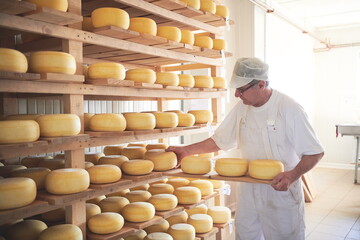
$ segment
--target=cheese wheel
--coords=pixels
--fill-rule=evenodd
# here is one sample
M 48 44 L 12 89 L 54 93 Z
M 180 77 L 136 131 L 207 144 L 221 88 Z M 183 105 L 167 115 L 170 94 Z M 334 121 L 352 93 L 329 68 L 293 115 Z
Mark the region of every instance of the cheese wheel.
M 96 114 L 90 113 L 84 113 L 84 129 L 88 131 L 89 129 L 90 131 L 89 124 L 91 117 L 95 115 Z
M 39 51 L 30 53 L 29 64 L 29 71 L 33 73 L 54 73 L 71 74 L 75 74 L 76 70 L 76 62 L 74 57 L 70 54 L 62 52 L 54 51 Z
M 126 146 L 129 147 L 136 146 L 141 147 L 145 147 L 146 149 L 147 143 L 130 143 Z
M 150 69 L 131 69 L 126 71 L 126 80 L 131 80 L 135 82 L 150 83 L 155 83 L 156 79 L 156 72 Z
M 147 235 L 146 231 L 141 229 L 142 230 L 139 230 L 133 234 L 129 236 L 122 238 L 124 239 L 118 239 L 121 240 L 143 240 Z
M 165 152 L 165 150 L 161 149 L 152 149 L 154 150 L 150 150 L 145 153 L 145 159 L 150 160 L 152 161 L 154 165 L 154 169 L 152 170 L 159 171 L 164 171 L 172 169 L 177 165 L 177 157 L 175 153 L 173 152 Z
M 212 77 L 210 76 L 201 75 L 199 76 L 194 76 L 194 78 L 195 82 L 194 87 L 199 88 L 213 88 L 214 84 L 214 81 Z
M 101 209 L 98 205 L 91 203 L 86 203 L 86 221 L 87 221 L 93 216 L 101 213 Z
M 156 119 L 156 128 L 173 128 L 177 126 L 178 124 L 178 118 L 176 113 L 170 112 L 160 112 L 156 113 L 153 113 Z
M 231 218 L 231 211 L 228 207 L 222 206 L 212 206 L 214 207 L 209 207 L 207 214 L 212 217 L 214 223 L 219 224 L 223 224 L 229 222 Z
M 211 164 L 211 159 L 206 157 L 186 156 L 188 157 L 183 158 L 181 162 L 181 168 L 183 172 L 191 174 L 205 174 L 209 173 L 212 169 Z
M 94 29 L 94 27 L 92 23 L 92 18 L 90 17 L 85 17 L 83 16 L 82 26 L 82 30 L 92 32 Z
M 122 149 L 126 146 L 122 145 L 119 145 L 115 146 L 105 146 L 103 150 L 103 152 L 106 156 L 111 155 L 121 155 Z
M 36 186 L 38 190 L 46 188 L 45 187 L 45 180 L 47 175 L 51 172 L 50 169 L 46 168 L 36 167 L 34 168 L 22 169 L 15 171 L 14 170 L 11 174 L 11 177 L 27 177 L 33 179 L 36 184 Z
M 53 137 L 70 136 L 74 136 L 80 133 L 81 129 L 81 125 L 80 118 L 75 114 L 46 114 L 48 115 L 43 115 L 37 118 L 36 122 L 37 121 L 40 127 L 40 135 L 43 137 Z
M 159 194 L 173 194 L 174 190 L 174 187 L 172 185 L 165 183 L 156 183 L 151 185 L 148 190 L 152 195 Z
M 47 192 L 54 194 L 69 194 L 76 193 L 84 191 L 89 188 L 90 180 L 89 174 L 86 170 L 78 168 L 67 168 L 63 169 L 58 169 L 51 172 L 47 175 L 45 183 L 45 187 Z
M 184 223 L 178 223 L 180 224 L 175 224 L 169 227 L 168 233 L 172 236 L 174 240 L 191 240 L 195 239 L 195 229 L 192 225 Z
M 106 196 L 104 195 L 100 195 L 100 196 L 90 199 L 85 202 L 89 203 L 98 204 L 101 200 L 106 198 Z
M 0 176 L 5 177 L 3 178 L 7 177 L 11 177 L 9 176 L 14 172 L 22 169 L 26 169 L 26 167 L 22 165 L 6 165 L 4 166 L 0 166 Z
M 158 223 L 145 228 L 145 232 L 146 230 L 147 234 L 149 234 L 157 232 L 164 232 L 164 233 L 168 231 L 168 229 L 170 226 L 168 221 L 164 219 L 163 219 Z
M 213 79 L 214 83 L 213 88 L 226 89 L 227 87 L 227 83 L 225 79 L 226 78 L 218 77 L 213 77 Z
M 201 204 L 197 206 L 189 209 L 185 209 L 185 211 L 188 215 L 189 216 L 196 214 L 206 214 L 208 210 L 208 208 L 206 204 Z
M 195 121 L 195 116 L 193 114 L 187 113 L 177 113 L 178 119 L 178 127 L 189 127 L 194 125 Z
M 115 182 L 121 179 L 122 175 L 121 169 L 117 166 L 109 164 L 103 164 L 101 165 L 96 165 L 86 170 L 88 171 L 90 178 L 90 182 L 93 184 L 99 184 L 110 183 Z
M 280 173 L 284 171 L 284 167 L 281 161 L 276 160 L 262 159 L 258 159 L 256 160 L 250 161 L 248 168 L 248 172 L 251 177 L 259 179 L 267 180 L 271 180 Z
M 91 162 L 89 162 L 85 161 L 85 170 L 86 170 L 91 167 L 95 165 Z
M 147 202 L 136 202 L 126 205 L 123 209 L 122 214 L 124 217 L 126 221 L 133 222 L 142 222 L 150 220 L 155 216 L 155 209 L 153 205 Z
M 170 178 L 172 179 L 168 179 L 167 183 L 173 186 L 174 188 L 175 189 L 179 187 L 181 187 L 188 186 L 190 182 L 188 179 L 182 178 Z
M 108 234 L 116 232 L 120 230 L 121 230 L 124 225 L 124 218 L 118 213 L 111 212 L 107 212 L 105 213 L 101 213 L 94 216 L 89 219 L 87 223 L 88 229 L 92 232 L 98 234 Z
M 146 148 L 142 147 L 132 146 L 134 147 L 127 147 L 123 148 L 122 153 L 122 155 L 126 156 L 127 158 L 131 160 L 132 159 L 144 159 L 145 154 L 146 150 Z
M 116 196 L 125 197 L 125 194 L 130 191 L 129 189 L 125 189 L 123 190 L 122 190 L 108 194 L 107 193 L 106 197 L 111 197 Z
M 142 33 L 148 34 L 156 36 L 157 30 L 157 26 L 155 21 L 149 18 L 141 17 L 138 17 L 134 18 L 130 18 L 130 21 L 129 30 L 132 30 L 137 32 Z
M 179 187 L 175 189 L 174 194 L 178 199 L 178 203 L 181 204 L 193 204 L 198 203 L 201 199 L 201 193 L 199 189 L 195 187 L 187 186 L 183 187 Z
M 223 5 L 216 5 L 216 10 L 215 14 L 222 17 L 227 18 L 229 18 L 229 8 L 227 6 Z
M 226 187 L 225 186 L 225 182 L 221 180 L 217 180 L 209 179 L 207 180 L 210 181 L 213 185 L 214 189 L 218 189 Z
M 204 11 L 205 12 L 209 12 L 213 14 L 215 14 L 216 10 L 216 5 L 214 1 L 212 0 L 200 0 L 200 10 Z
M 178 27 L 168 26 L 158 26 L 157 29 L 157 36 L 162 37 L 175 42 L 180 42 L 181 38 L 181 31 Z
M 129 14 L 125 11 L 121 9 L 117 8 L 106 7 L 102 8 L 98 8 L 93 11 L 91 15 L 92 23 L 92 25 L 96 28 L 98 28 L 106 26 L 115 26 L 120 28 L 127 29 L 129 28 L 130 22 Z
M 130 191 L 143 190 L 147 191 L 149 189 L 150 185 L 148 184 L 142 184 L 144 185 L 140 185 L 135 187 L 130 188 Z
M 147 152 L 148 150 L 157 149 L 166 149 L 168 148 L 168 144 L 162 143 L 154 143 L 150 144 L 147 144 L 146 148 Z
M 52 226 L 46 229 L 42 232 L 41 233 L 38 239 L 39 240 L 81 240 L 83 239 L 83 235 L 81 230 L 78 226 L 71 224 L 62 224 L 58 225 Z
M 124 66 L 118 63 L 112 62 L 98 62 L 100 63 L 95 63 L 90 65 L 88 69 L 88 75 L 90 79 L 103 79 L 101 78 L 109 79 L 124 80 L 125 78 L 125 70 Z
M 10 115 L 6 117 L 6 120 L 35 120 L 40 116 L 42 115 L 40 114 L 17 114 L 13 115 Z
M 32 179 L 28 178 L 9 178 L 5 179 L 0 179 L 0 210 L 4 210 L 22 207 L 27 205 L 31 203 L 35 200 L 36 194 L 36 184 Z
M 65 209 L 64 207 L 60 207 L 60 208 L 46 212 L 42 214 L 41 215 L 41 219 L 46 222 L 52 222 L 50 223 L 65 221 Z
M 0 71 L 16 72 L 21 73 L 26 73 L 28 68 L 28 62 L 24 54 L 19 51 L 13 49 L 5 48 L 0 48 Z
M 204 48 L 212 49 L 213 47 L 213 41 L 211 37 L 205 36 L 201 36 L 201 35 L 199 36 L 195 35 L 194 45 L 199 47 Z
M 214 152 L 208 152 L 210 153 L 205 153 L 197 154 L 198 157 L 206 157 L 210 158 L 214 157 L 215 153 L 214 155 Z
M 154 83 L 161 84 L 167 86 L 178 86 L 179 84 L 179 78 L 177 74 L 169 72 L 157 72 L 156 75 L 156 82 Z
M 171 226 L 178 223 L 186 223 L 188 218 L 188 216 L 187 212 L 183 211 L 181 212 L 171 216 L 166 219 L 169 222 L 170 226 Z
M 103 153 L 99 152 L 95 152 L 93 153 L 85 153 L 85 161 L 92 162 L 94 164 L 98 164 L 100 157 L 101 159 L 104 155 Z
M 60 169 L 65 167 L 65 160 L 63 159 L 45 159 L 39 163 L 38 166 L 39 167 L 47 168 L 51 170 L 53 170 Z
M 35 240 L 39 237 L 40 233 L 47 228 L 47 225 L 43 222 L 39 220 L 32 219 L 28 219 L 17 223 L 10 226 L 6 231 L 6 238 L 9 240 L 25 240 L 23 239 Z
M 121 167 L 124 172 L 125 173 L 129 175 L 143 175 L 148 174 L 153 170 L 154 166 L 153 162 L 149 160 L 135 159 L 136 160 L 131 160 L 123 163 Z
M 205 124 L 209 122 L 211 123 L 213 120 L 213 113 L 209 110 L 191 110 L 187 112 L 190 113 L 194 115 L 195 117 L 195 123 L 198 124 Z
M 172 236 L 164 232 L 154 232 L 149 234 L 143 239 L 146 240 L 173 240 Z
M 89 128 L 93 131 L 103 131 L 107 132 L 112 131 L 124 131 L 126 127 L 126 120 L 122 114 L 106 113 L 102 113 L 104 114 L 96 114 L 90 119 L 89 124 Z
M 50 0 L 52 1 L 44 0 L 25 0 L 25 1 L 33 3 L 37 5 L 37 7 L 46 7 L 51 8 L 64 12 L 66 12 L 68 8 L 68 0 Z
M 129 161 L 129 160 L 126 156 L 120 155 L 110 155 L 108 156 L 104 156 L 99 159 L 98 164 L 111 164 L 116 166 L 121 167 L 121 166 L 125 161 Z
M 152 196 L 147 200 L 149 201 L 155 208 L 157 211 L 165 211 L 173 209 L 177 206 L 178 202 L 177 197 L 171 194 L 157 194 Z
M 248 164 L 247 160 L 239 158 L 220 158 L 216 160 L 215 165 L 215 170 L 219 175 L 231 177 L 242 176 L 246 174 L 248 169 Z
M 180 42 L 185 44 L 194 45 L 194 43 L 195 39 L 194 34 L 193 32 L 189 30 L 181 29 L 181 37 Z
M 28 168 L 37 167 L 40 163 L 42 161 L 46 159 L 53 158 L 49 156 L 45 156 L 47 157 L 25 157 L 22 159 L 21 160 L 21 165 L 22 165 Z
M 10 120 L 8 121 L 0 121 L 0 144 L 10 144 L 15 143 L 32 142 L 38 140 L 38 139 L 40 135 L 40 130 L 39 125 L 36 121 L 32 120 Z
M 195 228 L 196 233 L 205 233 L 210 231 L 213 227 L 213 222 L 212 217 L 206 214 L 195 214 L 190 216 L 189 217 L 187 223 L 191 225 Z
M 156 124 L 156 120 L 154 115 L 150 113 L 124 113 L 124 114 L 127 124 L 126 130 L 150 130 L 155 128 Z
M 128 199 L 130 203 L 137 202 L 147 202 L 151 196 L 151 193 L 147 191 L 143 190 L 134 190 L 136 191 L 131 191 L 125 194 L 125 198 L 127 198 Z
M 157 181 L 152 182 L 151 181 L 150 186 L 154 184 L 163 183 L 167 183 L 168 179 L 169 178 L 163 178 Z
M 189 6 L 198 10 L 200 9 L 200 0 L 180 0 L 182 1 L 188 4 L 186 5 Z
M 190 182 L 189 186 L 193 186 L 198 188 L 201 192 L 201 196 L 207 196 L 213 193 L 213 185 L 210 181 L 206 180 L 202 180 L 201 179 L 197 180 L 194 180 Z
M 179 80 L 179 86 L 192 88 L 193 86 L 194 88 L 195 82 L 193 75 L 187 74 L 178 74 Z
M 122 209 L 128 204 L 130 203 L 128 199 L 124 197 L 116 196 L 112 196 L 114 197 L 107 197 L 99 202 L 98 205 L 101 209 L 101 212 L 112 212 L 121 213 Z
M 222 50 L 227 50 L 227 44 L 226 40 L 222 39 L 213 39 L 213 47 L 212 49 L 221 51 Z

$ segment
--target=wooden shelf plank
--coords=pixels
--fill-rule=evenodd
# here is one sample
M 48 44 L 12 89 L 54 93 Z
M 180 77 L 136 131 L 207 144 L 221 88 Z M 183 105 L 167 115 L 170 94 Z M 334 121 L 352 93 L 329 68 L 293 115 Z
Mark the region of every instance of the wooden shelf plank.
M 119 188 L 125 187 L 122 189 L 125 189 L 130 186 L 133 181 L 131 180 L 124 179 L 120 179 L 119 181 L 113 183 L 101 184 L 90 184 L 89 189 L 93 189 L 97 190 L 102 189 L 109 189 L 111 192 L 108 193 L 119 191 L 122 190 Z
M 40 74 L 32 73 L 20 73 L 12 72 L 0 71 L 0 79 L 4 79 L 21 80 L 40 80 Z
M 126 86 L 130 87 L 134 86 L 134 82 L 129 80 L 121 80 L 105 78 L 103 79 L 86 79 L 85 83 L 96 85 L 116 86 L 120 86 L 124 87 Z
M 140 36 L 140 33 L 139 33 L 135 31 L 125 29 L 114 26 L 104 26 L 106 27 L 95 28 L 93 31 L 93 32 L 101 35 L 108 36 L 120 39 L 126 39 L 138 37 Z
M 53 82 L 70 83 L 83 83 L 85 80 L 83 75 L 72 75 L 68 74 L 50 73 L 40 73 L 40 79 L 36 79 L 36 81 L 45 82 Z
M 54 9 L 46 7 L 39 7 L 35 10 L 24 14 L 25 17 L 31 19 L 45 22 L 60 25 L 67 25 L 82 22 L 83 18 L 84 17 L 68 12 L 64 12 Z
M 154 216 L 151 220 L 143 222 L 139 222 L 139 223 L 125 221 L 125 226 L 128 227 L 136 229 L 143 229 L 149 226 L 160 223 L 161 222 L 163 218 L 159 216 Z
M 14 1 L 4 0 L 0 0 L 0 12 L 3 13 L 11 15 L 15 15 L 24 13 L 36 10 L 36 5 L 32 3 L 23 1 Z
M 51 138 L 46 138 L 42 137 L 38 140 L 43 140 L 48 142 L 50 144 L 54 145 L 59 144 L 70 143 L 85 141 L 89 140 L 89 135 L 85 134 L 80 134 L 73 136 L 55 137 Z
M 57 195 L 51 194 L 45 191 L 39 191 L 37 194 L 37 200 L 45 201 L 49 203 L 51 205 L 69 205 L 73 203 L 82 201 L 87 200 L 93 198 L 95 194 L 95 190 L 91 189 L 87 189 L 87 190 L 78 193 L 63 195 Z
M 163 175 L 169 176 L 173 176 L 189 178 L 209 179 L 211 178 L 211 174 L 191 174 L 185 173 L 180 169 L 182 168 L 178 168 L 178 169 L 171 170 L 163 172 Z M 214 172 L 213 174 L 215 174 Z
M 141 182 L 149 180 L 156 178 L 162 177 L 162 172 L 151 172 L 151 173 L 144 175 L 134 176 L 123 174 L 122 178 L 124 179 L 131 180 L 135 182 Z
M 184 209 L 183 207 L 179 206 L 177 206 L 177 207 L 171 210 L 167 211 L 156 211 L 155 215 L 159 216 L 166 219 L 167 218 L 177 214 L 178 213 L 182 212 Z
M 205 204 L 206 202 L 206 200 L 202 199 L 197 203 L 193 204 L 178 204 L 178 207 L 183 207 L 185 209 L 191 209 L 196 207 L 202 204 Z
M 272 182 L 272 180 L 266 180 L 256 179 L 249 176 L 233 177 L 228 177 L 222 176 L 215 174 L 216 175 L 211 175 L 211 179 L 227 181 L 243 182 L 254 183 L 271 184 Z
M 216 228 L 214 227 L 213 229 L 206 233 L 197 233 L 196 236 L 197 237 L 203 240 L 206 239 L 208 239 L 213 236 L 218 232 L 218 228 Z
M 86 131 L 84 132 L 90 136 L 95 137 L 109 138 L 114 137 L 118 137 L 118 138 L 126 136 L 132 136 L 134 135 L 134 131 L 128 131 L 110 132 L 100 132 L 90 131 Z
M 234 221 L 234 219 L 231 219 L 231 220 L 225 223 L 219 224 L 215 223 L 212 225 L 216 228 L 220 228 L 219 229 L 225 228 L 230 225 L 230 223 Z
M 125 226 L 122 229 L 114 233 L 108 234 L 97 234 L 93 233 L 88 230 L 86 234 L 87 238 L 87 240 L 117 240 L 130 235 L 136 232 L 137 230 L 133 228 Z

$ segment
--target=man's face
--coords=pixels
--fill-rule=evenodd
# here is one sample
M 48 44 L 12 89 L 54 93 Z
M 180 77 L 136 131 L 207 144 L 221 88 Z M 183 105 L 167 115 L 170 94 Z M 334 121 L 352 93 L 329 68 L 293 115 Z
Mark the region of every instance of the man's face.
M 238 88 L 237 87 L 235 93 L 235 97 L 236 97 L 241 99 L 245 105 L 250 105 L 252 106 L 256 104 L 257 97 L 258 93 L 257 90 L 258 90 L 257 85 L 258 87 L 259 82 L 252 82 L 254 83 L 250 83 L 242 87 Z

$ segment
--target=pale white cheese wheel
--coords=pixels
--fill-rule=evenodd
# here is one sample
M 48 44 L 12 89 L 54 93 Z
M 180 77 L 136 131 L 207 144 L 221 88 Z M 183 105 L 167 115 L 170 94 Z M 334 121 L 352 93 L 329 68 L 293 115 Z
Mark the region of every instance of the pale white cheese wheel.
M 95 131 L 124 131 L 126 127 L 126 120 L 122 114 L 106 113 L 102 113 L 104 114 L 95 114 L 89 121 L 89 126 L 90 130 Z
M 155 128 L 156 124 L 156 119 L 154 115 L 150 113 L 137 113 L 133 112 L 135 113 L 124 113 L 124 114 L 127 124 L 126 130 L 150 130 Z
M 130 18 L 130 21 L 129 30 L 132 30 L 137 32 L 144 33 L 156 36 L 157 30 L 157 26 L 155 21 L 149 18 L 143 17 L 136 17 L 134 18 Z
M 266 180 L 271 180 L 280 173 L 284 171 L 284 167 L 281 161 L 276 160 L 262 159 L 258 159 L 256 160 L 250 161 L 248 171 L 249 175 L 254 178 Z
M 10 178 L 0 179 L 0 210 L 4 210 L 22 207 L 32 203 L 35 199 L 37 191 L 36 190 L 36 184 L 32 179 L 28 178 L 24 178 Z
M 170 226 L 171 226 L 178 223 L 186 223 L 188 218 L 188 216 L 187 212 L 183 211 L 181 212 L 171 216 L 166 219 L 169 222 Z
M 136 203 L 131 203 L 125 206 L 122 211 L 122 214 L 126 221 L 133 222 L 142 222 L 151 220 L 155 215 L 155 209 L 153 205 L 147 202 L 134 202 Z
M 155 83 L 156 79 L 156 72 L 150 69 L 144 69 L 141 68 L 137 69 L 130 69 L 126 71 L 126 75 L 125 79 L 127 80 L 131 80 L 135 82 L 150 83 Z
M 6 231 L 6 239 L 11 240 L 21 240 L 30 239 L 30 240 L 38 238 L 41 232 L 47 228 L 47 225 L 43 222 L 39 220 L 32 219 L 28 219 L 14 224 L 9 227 Z
M 214 84 L 214 81 L 212 77 L 211 76 L 201 75 L 196 75 L 198 76 L 194 76 L 194 78 L 195 82 L 194 87 L 199 88 L 213 88 Z
M 93 216 L 101 213 L 101 209 L 98 205 L 91 203 L 86 203 L 86 221 L 87 221 Z
M 83 235 L 81 230 L 78 226 L 71 224 L 62 224 L 58 225 L 52 226 L 46 229 L 42 232 L 37 240 L 83 240 Z
M 40 127 L 40 135 L 43 137 L 53 137 L 70 136 L 74 136 L 80 133 L 81 129 L 81 125 L 80 118 L 75 114 L 47 114 L 45 115 L 39 116 L 36 120 L 38 123 Z
M 174 194 L 178 199 L 178 203 L 181 204 L 193 204 L 198 203 L 201 199 L 201 193 L 199 189 L 195 187 L 187 186 L 183 187 L 179 187 L 175 189 Z
M 46 177 L 51 171 L 50 169 L 46 168 L 39 167 L 36 167 L 32 168 L 22 169 L 11 172 L 11 177 L 25 177 L 30 178 L 34 180 L 36 184 L 36 186 L 38 190 L 46 188 L 45 187 L 45 181 Z
M 90 79 L 103 79 L 101 78 L 109 79 L 124 80 L 125 78 L 125 69 L 123 65 L 118 63 L 110 62 L 98 62 L 100 63 L 95 63 L 90 65 L 88 69 L 88 75 Z
M 126 156 L 127 158 L 131 160 L 134 159 L 144 159 L 145 154 L 146 152 L 146 148 L 144 147 L 135 146 L 131 147 L 127 147 L 123 148 L 122 153 L 122 155 Z
M 231 177 L 242 176 L 246 174 L 248 169 L 248 164 L 247 160 L 239 158 L 220 158 L 215 161 L 215 170 L 219 175 Z
M 226 78 L 218 77 L 213 77 L 214 84 L 213 88 L 226 89 L 227 87 L 227 83 L 225 79 Z
M 199 205 L 189 209 L 185 209 L 185 211 L 188 215 L 189 216 L 196 214 L 206 214 L 208 210 L 208 208 L 206 204 L 201 204 Z
M 198 10 L 200 9 L 200 0 L 180 0 L 182 1 L 186 3 L 187 3 L 187 5 Z
M 124 225 L 124 218 L 118 213 L 111 212 L 107 212 L 105 213 L 101 213 L 94 216 L 89 219 L 87 223 L 88 229 L 92 232 L 98 234 L 108 234 L 116 232 L 120 230 L 121 230 Z
M 201 192 L 201 196 L 207 196 L 213 193 L 213 185 L 210 181 L 201 179 L 197 179 L 199 180 L 194 180 L 190 182 L 189 186 L 193 186 L 198 188 Z
M 172 185 L 165 183 L 156 183 L 151 185 L 148 190 L 152 195 L 159 194 L 173 194 L 174 190 L 174 187 Z
M 151 150 L 148 150 L 145 154 L 145 159 L 150 160 L 154 163 L 154 169 L 152 170 L 159 171 L 164 171 L 172 169 L 177 165 L 177 158 L 175 153 L 173 152 L 165 152 L 165 150 L 161 149 L 155 149 Z
M 44 0 L 25 0 L 25 1 L 33 3 L 37 5 L 37 7 L 46 7 L 55 9 L 60 11 L 65 12 L 68 10 L 68 0 L 54 0 L 50 1 Z
M 76 193 L 84 191 L 89 188 L 90 180 L 89 174 L 86 170 L 78 168 L 66 168 L 62 169 L 59 169 L 52 171 L 47 175 L 45 183 L 45 188 L 47 192 L 54 194 L 69 194 Z
M 213 41 L 211 37 L 205 36 L 201 36 L 195 35 L 194 45 L 199 47 L 204 48 L 212 49 L 213 47 Z
M 170 112 L 154 112 L 156 113 L 151 113 L 155 116 L 156 120 L 156 128 L 172 128 L 177 127 L 178 123 L 178 117 L 176 113 Z
M 180 42 L 185 44 L 194 45 L 194 41 L 195 39 L 194 34 L 193 32 L 189 30 L 181 29 L 181 37 Z
M 109 164 L 104 164 L 100 165 L 96 165 L 86 170 L 88 171 L 90 178 L 90 182 L 93 184 L 102 184 L 115 182 L 121 179 L 122 175 L 121 169 L 117 166 Z
M 191 225 L 195 228 L 196 233 L 205 233 L 211 231 L 213 227 L 213 222 L 212 217 L 206 214 L 195 214 L 190 216 L 189 217 L 187 223 Z
M 179 187 L 181 187 L 188 186 L 190 182 L 188 179 L 178 177 L 176 178 L 172 178 L 168 179 L 167 183 L 173 186 L 174 188 L 175 189 Z
M 92 23 L 92 25 L 96 28 L 107 26 L 115 26 L 120 28 L 127 29 L 129 28 L 130 22 L 129 14 L 125 11 L 121 9 L 117 8 L 106 7 L 104 8 L 98 8 L 93 11 L 91 15 Z
M 184 223 L 178 223 L 180 224 L 175 224 L 169 227 L 168 233 L 172 236 L 174 240 L 191 240 L 195 239 L 195 229 L 192 225 Z
M 100 152 L 93 152 L 89 153 L 85 153 L 85 161 L 90 162 L 94 164 L 98 164 L 100 158 L 104 156 L 104 154 Z
M 125 173 L 129 175 L 143 175 L 148 174 L 153 171 L 154 166 L 153 162 L 149 160 L 135 159 L 137 160 L 131 160 L 123 163 L 121 167 L 124 172 Z
M 208 173 L 212 170 L 211 163 L 211 158 L 203 157 L 192 156 L 188 156 L 184 158 L 183 158 L 181 162 L 181 168 L 183 172 L 191 174 L 204 174 Z
M 229 222 L 231 218 L 231 211 L 228 207 L 222 206 L 214 206 L 208 208 L 207 214 L 212 217 L 214 223 L 221 224 L 223 224 Z
M 177 74 L 169 72 L 157 72 L 156 75 L 156 82 L 154 83 L 161 84 L 167 86 L 178 86 L 179 84 L 179 78 Z
M 149 234 L 157 232 L 167 232 L 169 227 L 170 227 L 169 222 L 167 220 L 163 219 L 158 223 L 145 228 L 145 232 L 146 230 L 147 234 Z
M 36 121 L 32 120 L 9 120 L 7 121 L 0 121 L 0 144 L 10 144 L 15 143 L 32 142 L 38 140 L 38 139 L 40 135 L 40 129 L 39 125 Z
M 189 113 L 177 113 L 178 119 L 178 126 L 181 127 L 189 127 L 194 125 L 195 123 L 195 116 L 193 114 Z
M 100 206 L 101 212 L 112 212 L 121 213 L 122 209 L 128 204 L 130 203 L 128 199 L 124 197 L 117 196 L 113 196 L 111 197 L 107 197 L 99 202 L 98 204 L 99 208 Z
M 146 148 L 147 152 L 148 150 L 157 149 L 166 149 L 168 148 L 168 144 L 162 143 L 154 143 L 150 144 L 147 144 Z
M 35 73 L 54 73 L 71 74 L 75 74 L 76 70 L 76 62 L 74 57 L 70 54 L 62 52 L 54 51 L 39 51 L 30 53 L 29 64 L 29 71 Z
M 227 6 L 223 5 L 216 5 L 216 10 L 215 14 L 222 17 L 227 18 L 229 17 L 229 8 Z
M 181 38 L 181 31 L 179 28 L 172 26 L 158 26 L 157 29 L 157 36 L 166 38 L 167 39 L 176 42 L 180 42 Z
M 167 233 L 163 232 L 154 232 L 149 234 L 143 239 L 146 240 L 173 240 L 173 237 Z
M 130 203 L 137 202 L 147 202 L 150 198 L 152 196 L 150 192 L 143 190 L 133 190 L 135 191 L 131 191 L 125 194 L 125 198 L 127 198 L 128 199 Z
M 195 117 L 195 123 L 198 124 L 204 124 L 210 122 L 210 124 L 213 120 L 213 113 L 209 110 L 191 110 L 187 112 L 190 113 L 194 115 Z
M 5 48 L 0 48 L 0 71 L 6 71 L 13 72 L 26 73 L 28 68 L 28 62 L 24 54 L 19 51 L 13 49 Z
M 195 84 L 195 80 L 193 76 L 194 75 L 186 74 L 180 74 L 178 75 L 179 79 L 179 86 L 192 88 L 192 86 L 193 88 Z
M 116 166 L 121 167 L 121 165 L 125 162 L 130 160 L 125 156 L 121 155 L 110 155 L 108 156 L 104 156 L 99 159 L 98 164 L 111 164 Z
M 151 196 L 148 200 L 148 202 L 152 204 L 158 212 L 159 211 L 165 211 L 173 209 L 177 206 L 178 202 L 177 198 L 175 195 L 171 194 L 158 194 Z
M 116 145 L 112 146 L 105 146 L 103 150 L 103 152 L 106 156 L 111 155 L 121 155 L 122 149 L 126 146 L 124 145 Z
M 200 10 L 207 12 L 209 12 L 213 14 L 215 14 L 216 10 L 216 5 L 214 1 L 212 0 L 200 0 Z
M 215 50 L 219 50 L 219 51 L 223 50 L 227 50 L 227 43 L 225 39 L 213 39 L 213 49 Z

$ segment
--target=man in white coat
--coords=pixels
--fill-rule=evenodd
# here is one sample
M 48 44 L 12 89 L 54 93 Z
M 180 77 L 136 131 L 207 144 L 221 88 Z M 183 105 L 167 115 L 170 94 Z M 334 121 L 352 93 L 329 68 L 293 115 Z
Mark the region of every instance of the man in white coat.
M 179 161 L 186 156 L 193 154 L 211 152 L 236 148 L 240 150 L 240 157 L 245 158 L 249 161 L 257 159 L 270 159 L 279 160 L 283 163 L 285 171 L 275 177 L 271 185 L 265 184 L 241 183 L 237 201 L 235 224 L 237 240 L 305 240 L 304 199 L 301 184 L 301 176 L 313 168 L 324 155 L 324 150 L 316 136 L 302 107 L 291 98 L 269 87 L 268 74 L 268 65 L 259 59 L 255 58 L 239 58 L 236 63 L 230 85 L 231 88 L 236 88 L 235 97 L 241 99 L 226 117 L 211 137 L 201 142 L 181 147 L 171 147 L 166 150 L 176 152 Z

